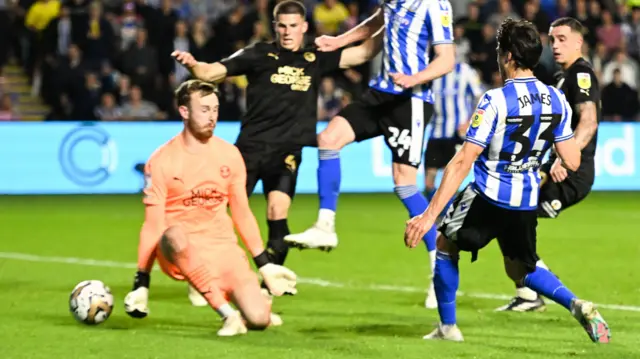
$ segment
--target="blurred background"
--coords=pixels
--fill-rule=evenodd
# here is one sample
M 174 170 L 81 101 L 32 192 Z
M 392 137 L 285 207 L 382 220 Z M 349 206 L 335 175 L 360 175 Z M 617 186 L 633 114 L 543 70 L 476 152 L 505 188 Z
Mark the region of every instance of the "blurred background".
M 199 61 L 217 61 L 254 42 L 273 39 L 272 12 L 277 0 L 100 0 L 0 0 L 0 121 L 13 124 L 0 127 L 0 155 L 31 154 L 6 171 L 33 171 L 33 162 L 61 162 L 59 152 L 66 148 L 63 143 L 81 120 L 103 132 L 104 143 L 80 141 L 87 148 L 73 151 L 78 172 L 90 172 L 102 168 L 111 174 L 123 167 L 127 170 L 144 161 L 151 151 L 179 130 L 179 118 L 172 96 L 173 89 L 190 75 L 168 55 L 175 49 L 191 51 Z M 496 28 L 505 17 L 528 19 L 538 27 L 546 48 L 535 74 L 547 84 L 554 84 L 559 69 L 555 64 L 546 33 L 552 21 L 563 16 L 576 17 L 588 28 L 583 55 L 595 68 L 601 89 L 604 120 L 615 125 L 601 127 L 599 174 L 623 175 L 622 181 L 640 183 L 637 160 L 639 147 L 634 139 L 640 134 L 638 85 L 640 52 L 640 0 L 536 0 L 520 1 L 498 0 L 452 0 L 458 61 L 470 63 L 477 71 L 487 89 L 501 85 L 496 59 Z M 378 0 L 303 0 L 308 9 L 309 42 L 321 34 L 336 35 L 352 28 L 372 13 Z M 319 130 L 335 114 L 366 88 L 370 75 L 379 65 L 379 58 L 355 69 L 338 71 L 323 79 L 318 98 Z M 234 142 L 239 122 L 246 108 L 245 97 L 246 77 L 231 77 L 221 84 L 220 136 Z M 385 186 L 363 186 L 368 190 L 388 190 L 388 154 L 381 140 L 366 146 L 356 145 L 359 162 L 366 162 L 367 183 L 383 178 Z M 149 121 L 155 123 L 135 134 L 126 125 Z M 39 145 L 25 147 L 24 135 L 31 136 Z M 1 185 L 0 193 L 15 193 L 9 187 Z M 309 190 L 315 187 L 315 176 L 311 172 Z M 307 165 L 314 163 L 314 155 L 307 155 Z M 129 140 L 119 139 L 119 133 L 133 137 Z M 605 185 L 605 189 L 621 189 L 616 185 Z M 305 192 L 306 177 L 304 173 L 301 184 Z M 32 175 L 41 177 L 46 167 Z M 57 175 L 65 173 L 57 166 Z M 25 182 L 16 179 L 15 186 Z M 606 183 L 598 179 L 596 185 Z

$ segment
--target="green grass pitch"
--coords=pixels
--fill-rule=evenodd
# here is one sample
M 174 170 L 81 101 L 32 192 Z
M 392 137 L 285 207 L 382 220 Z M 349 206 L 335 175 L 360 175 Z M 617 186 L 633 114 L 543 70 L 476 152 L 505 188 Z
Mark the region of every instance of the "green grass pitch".
M 640 207 L 640 193 L 594 193 L 581 204 L 562 214 L 558 220 L 540 220 L 538 246 L 543 259 L 577 295 L 601 304 L 601 311 L 613 330 L 611 345 L 594 345 L 565 309 L 550 304 L 546 313 L 497 313 L 492 310 L 506 301 L 500 297 L 512 295 L 513 288 L 503 271 L 501 258 L 495 241 L 480 253 L 478 262 L 471 264 L 468 253 L 462 257 L 458 319 L 466 341 L 462 343 L 422 341 L 437 320 L 437 311 L 423 309 L 423 300 L 429 272 L 425 246 L 409 250 L 402 245 L 406 211 L 393 195 L 342 195 L 340 200 L 337 227 L 341 243 L 332 253 L 291 250 L 288 264 L 301 278 L 298 296 L 275 299 L 274 310 L 282 315 L 285 326 L 234 338 L 218 338 L 215 334 L 221 323 L 212 309 L 189 306 L 186 284 L 172 281 L 158 271 L 152 274 L 150 316 L 140 321 L 125 315 L 122 302 L 132 282 L 143 209 L 139 196 L 0 196 L 0 359 L 48 358 L 209 358 L 316 358 L 597 358 L 640 358 L 640 288 L 638 272 Z M 116 304 L 111 318 L 101 326 L 89 327 L 76 323 L 68 311 L 68 294 L 75 284 L 85 279 L 100 279 L 112 288 Z M 290 225 L 293 232 L 305 229 L 315 219 L 317 204 L 316 196 L 298 196 L 291 211 Z M 258 194 L 250 200 L 263 229 L 265 202 Z

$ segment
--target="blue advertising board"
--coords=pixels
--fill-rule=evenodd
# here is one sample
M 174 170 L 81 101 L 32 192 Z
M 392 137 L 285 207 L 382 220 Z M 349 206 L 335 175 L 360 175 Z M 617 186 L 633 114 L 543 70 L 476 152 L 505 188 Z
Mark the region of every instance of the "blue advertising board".
M 134 193 L 139 191 L 143 184 L 143 177 L 134 169 L 137 164 L 144 163 L 155 149 L 182 130 L 181 122 L 115 122 L 93 123 L 67 122 L 0 122 L 0 194 L 53 194 Z M 595 190 L 640 190 L 640 124 L 602 123 L 599 128 Z M 350 145 L 341 152 L 342 176 L 341 188 L 343 192 L 390 192 L 393 188 L 391 169 L 391 155 L 381 137 L 368 141 Z M 298 193 L 316 193 L 317 149 L 305 147 L 298 185 Z M 233 143 L 239 131 L 239 122 L 219 122 L 215 131 L 216 135 Z M 318 124 L 318 132 L 324 128 L 326 124 Z

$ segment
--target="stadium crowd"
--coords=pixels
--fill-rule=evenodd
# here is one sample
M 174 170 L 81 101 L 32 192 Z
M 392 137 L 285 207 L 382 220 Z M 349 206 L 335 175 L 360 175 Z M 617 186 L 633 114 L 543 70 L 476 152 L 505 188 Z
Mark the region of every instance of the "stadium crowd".
M 276 0 L 101 0 L 0 0 L 0 32 L 9 35 L 0 37 L 0 67 L 13 60 L 23 67 L 36 91 L 50 108 L 48 120 L 171 120 L 179 118 L 172 96 L 173 89 L 190 75 L 168 55 L 175 49 L 192 52 L 199 61 L 215 62 L 254 42 L 273 39 L 272 12 Z M 545 44 L 550 43 L 547 34 L 550 22 L 561 16 L 573 16 L 588 27 L 583 56 L 595 66 L 602 92 L 603 117 L 609 121 L 638 121 L 640 112 L 638 86 L 640 75 L 640 0 L 617 1 L 613 0 L 451 0 L 454 13 L 457 60 L 469 63 L 477 69 L 487 87 L 496 87 L 501 82 L 496 61 L 496 27 L 507 17 L 527 19 L 536 25 Z M 332 35 L 347 31 L 370 14 L 378 0 L 303 0 L 308 9 L 309 43 L 318 35 Z M 366 87 L 370 73 L 375 70 L 377 61 L 359 68 L 336 72 L 322 81 L 318 102 L 319 121 L 326 121 Z M 245 89 L 248 81 L 243 77 L 227 78 L 221 85 L 221 120 L 238 120 L 245 109 Z M 555 64 L 551 48 L 546 46 L 536 75 L 551 85 L 559 69 Z M 19 115 L 12 113 L 12 96 L 4 92 L 0 75 L 0 120 L 19 119 Z

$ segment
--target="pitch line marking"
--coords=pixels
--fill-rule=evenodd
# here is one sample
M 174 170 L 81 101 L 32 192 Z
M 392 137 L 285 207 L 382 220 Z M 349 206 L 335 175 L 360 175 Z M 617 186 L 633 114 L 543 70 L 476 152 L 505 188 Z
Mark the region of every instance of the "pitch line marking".
M 89 266 L 131 269 L 136 269 L 137 265 L 135 263 L 68 257 L 43 256 L 25 253 L 7 252 L 0 252 L 0 258 L 4 259 L 35 262 L 48 263 L 68 264 Z M 376 284 L 361 286 L 337 282 L 329 281 L 318 278 L 304 278 L 298 277 L 298 283 L 324 287 L 339 288 L 357 290 L 382 291 L 414 293 L 426 293 L 425 288 L 409 286 L 400 286 Z M 458 291 L 457 296 L 483 299 L 502 300 L 508 300 L 512 298 L 512 295 L 489 293 L 468 293 Z M 600 308 L 614 310 L 636 312 L 640 312 L 640 306 L 608 304 L 595 304 Z M 159 270 L 156 266 L 153 270 Z

